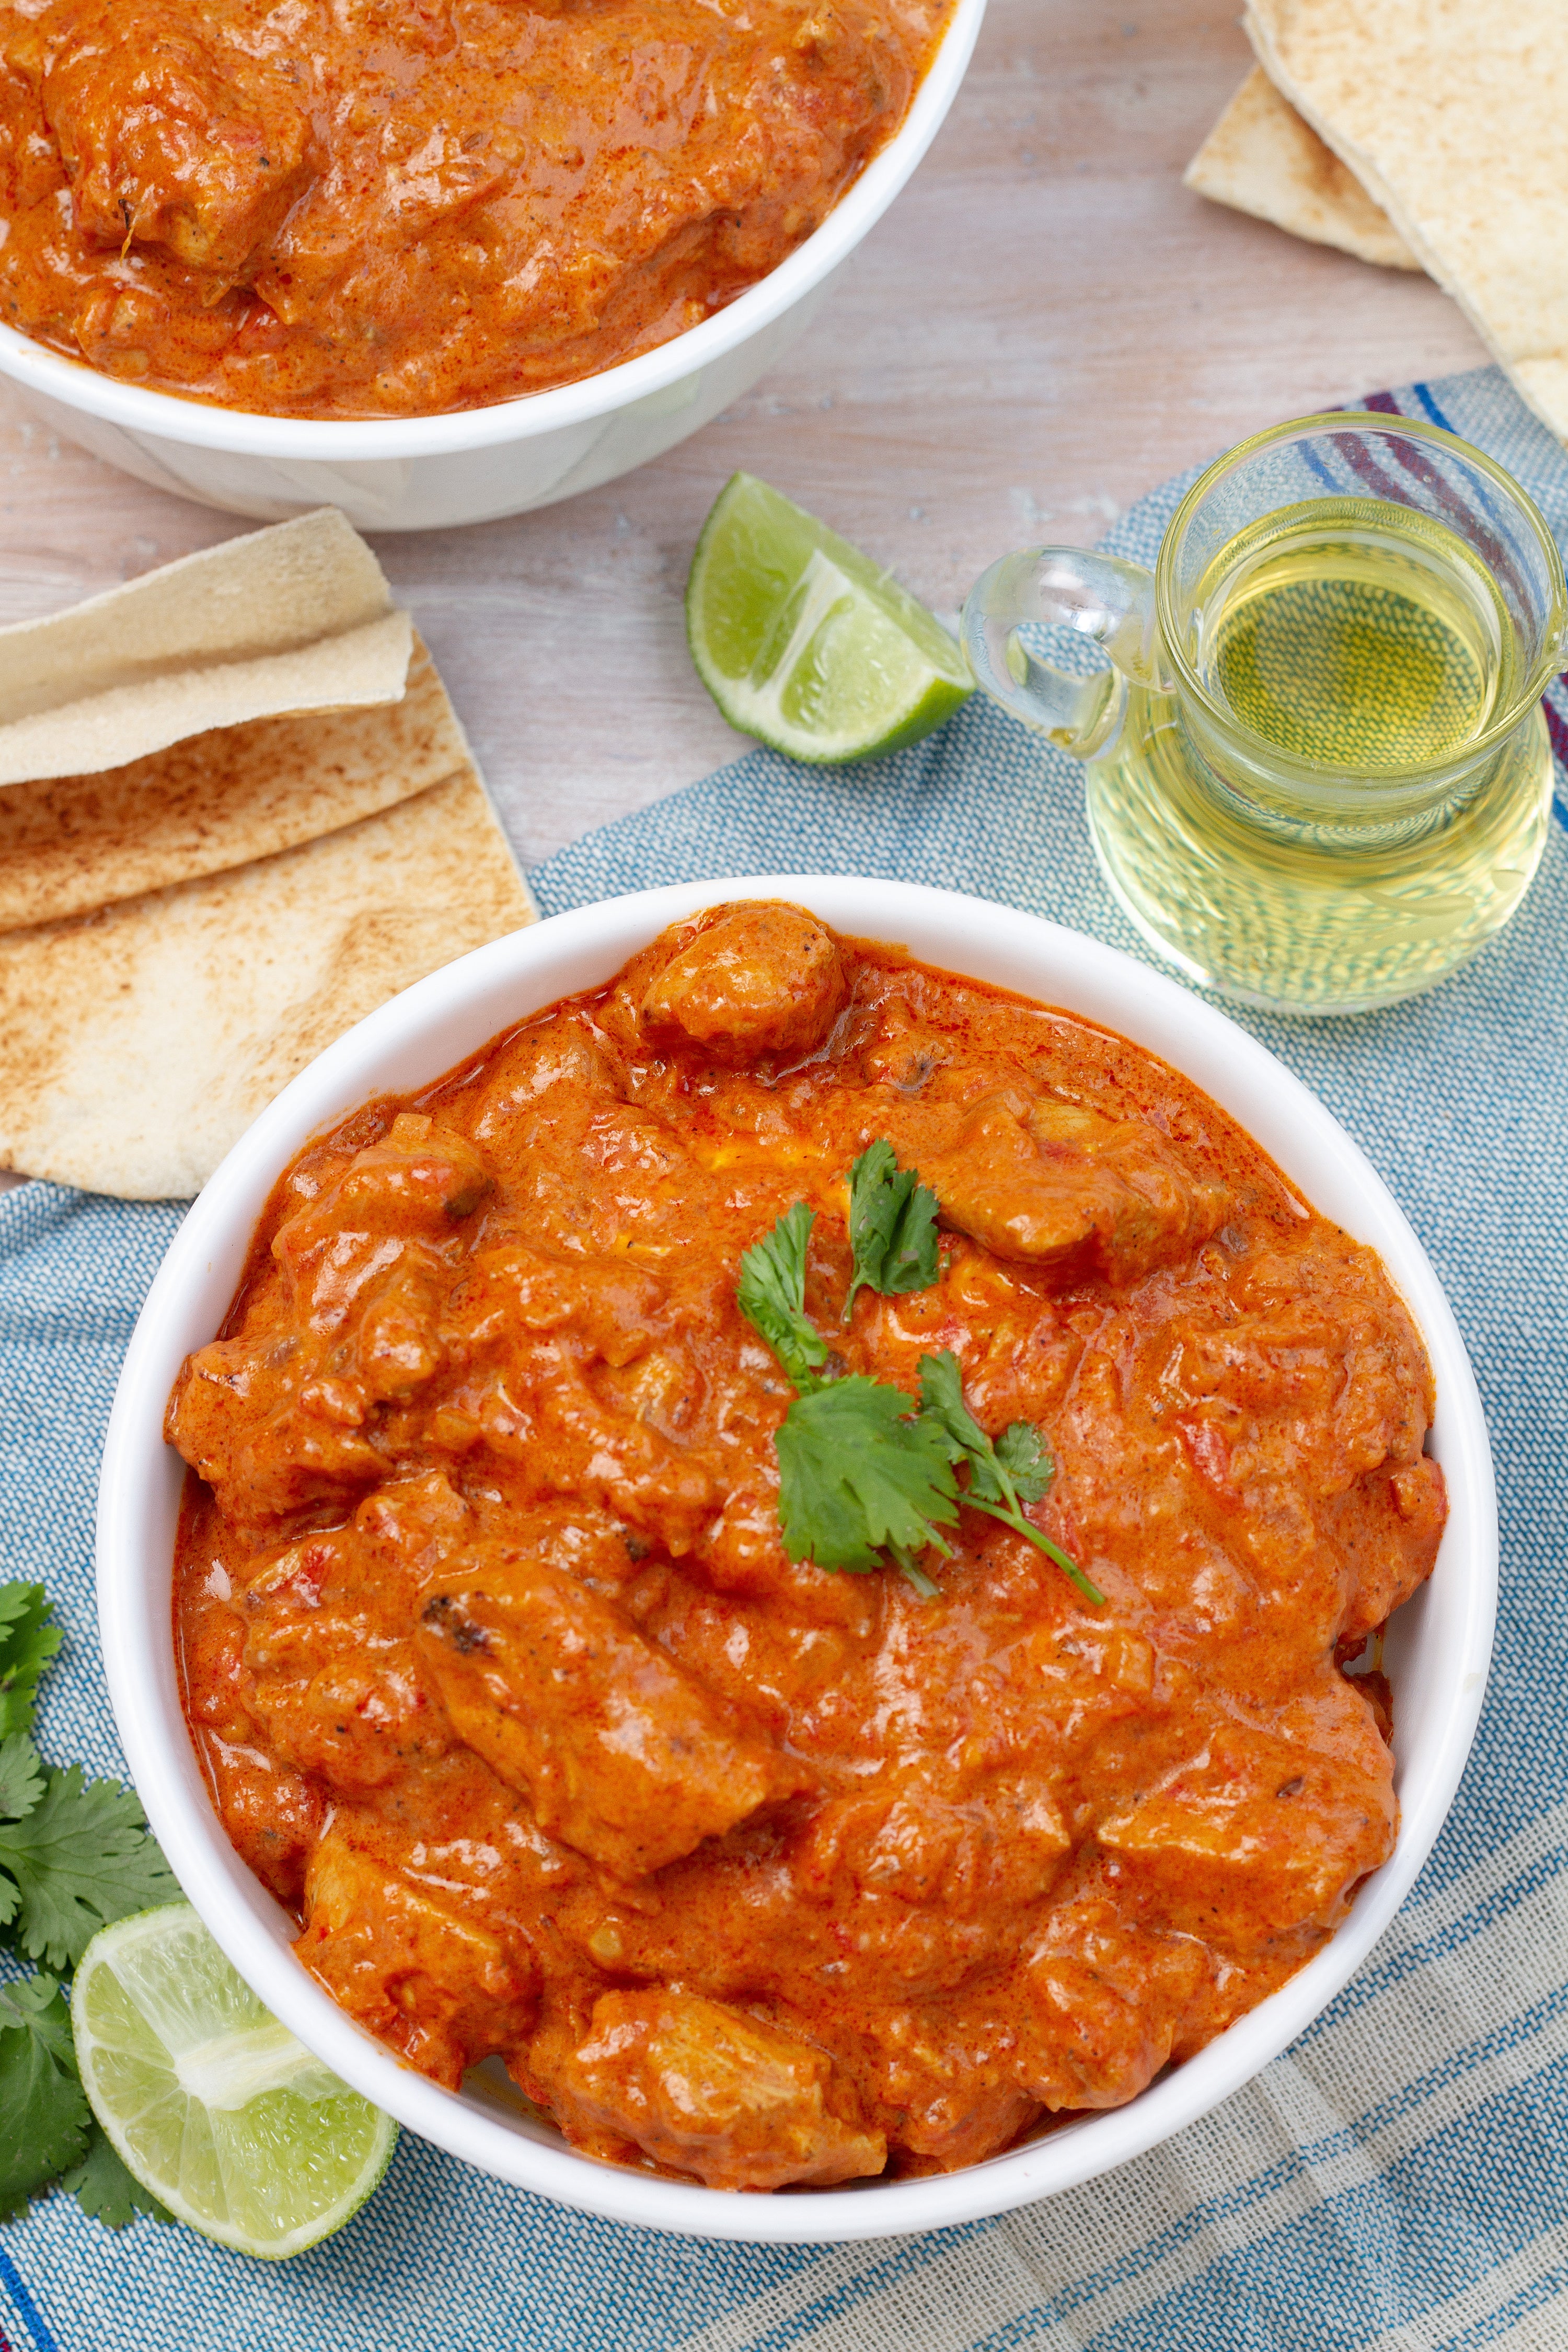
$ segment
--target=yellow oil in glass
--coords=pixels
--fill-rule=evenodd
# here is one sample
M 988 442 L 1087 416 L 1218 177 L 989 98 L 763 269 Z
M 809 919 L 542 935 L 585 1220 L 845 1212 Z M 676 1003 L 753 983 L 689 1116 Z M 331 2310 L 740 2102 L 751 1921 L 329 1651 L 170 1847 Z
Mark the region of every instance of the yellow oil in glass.
M 1174 697 L 1134 688 L 1119 737 L 1089 770 L 1089 812 L 1097 851 L 1117 897 L 1143 934 L 1193 976 L 1251 1002 L 1304 1011 L 1362 1009 L 1415 993 L 1468 960 L 1511 914 L 1530 882 L 1542 845 L 1551 783 L 1550 752 L 1540 713 L 1445 793 L 1443 778 L 1518 695 L 1525 655 L 1503 595 L 1474 549 L 1445 524 L 1393 504 L 1338 498 L 1301 502 L 1253 523 L 1217 551 L 1188 598 L 1187 657 L 1216 714 L 1214 729 L 1183 726 Z
M 1511 693 L 1518 665 L 1517 635 L 1494 579 L 1468 544 L 1442 522 L 1388 503 L 1336 499 L 1310 501 L 1273 513 L 1231 541 L 1209 566 L 1193 598 L 1193 653 L 1205 688 L 1242 724 L 1292 758 L 1320 768 L 1375 776 L 1447 762 L 1478 736 Z

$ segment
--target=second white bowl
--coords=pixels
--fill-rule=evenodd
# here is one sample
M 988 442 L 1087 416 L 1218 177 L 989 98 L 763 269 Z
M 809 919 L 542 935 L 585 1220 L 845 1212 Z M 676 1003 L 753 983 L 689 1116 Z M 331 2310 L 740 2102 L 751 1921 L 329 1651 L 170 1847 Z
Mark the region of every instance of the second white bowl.
M 839 268 L 900 192 L 931 142 L 958 91 L 984 16 L 985 0 L 956 0 L 953 16 L 902 124 L 808 240 L 721 311 L 663 346 L 581 381 L 495 405 L 420 418 L 349 421 L 272 417 L 172 396 L 113 379 L 0 324 L 0 372 L 20 389 L 29 411 L 70 440 L 142 480 L 226 510 L 272 520 L 331 503 L 363 530 L 405 531 L 459 525 L 520 513 L 605 484 L 664 453 L 740 398 L 804 331 Z

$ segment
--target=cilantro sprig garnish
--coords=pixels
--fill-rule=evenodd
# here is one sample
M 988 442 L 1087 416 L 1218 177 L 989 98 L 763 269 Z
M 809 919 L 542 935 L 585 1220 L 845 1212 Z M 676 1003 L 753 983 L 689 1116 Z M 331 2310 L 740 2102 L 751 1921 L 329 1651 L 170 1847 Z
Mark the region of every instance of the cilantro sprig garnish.
M 926 1599 L 938 1589 L 918 1566 L 921 1552 L 934 1545 L 944 1555 L 952 1549 L 939 1531 L 956 1523 L 959 1515 L 956 1479 L 940 1431 L 914 1412 L 914 1401 L 894 1386 L 854 1374 L 798 1394 L 774 1438 L 781 1474 L 780 1526 L 791 1558 L 809 1559 L 823 1569 L 866 1572 L 879 1568 L 886 1552 Z
M 44 1765 L 30 1737 L 19 1732 L 0 1742 L 0 1825 L 15 1822 L 33 1811 L 44 1794 Z M 16 1907 L 16 1890 L 0 1879 L 0 1925 L 9 1919 Z
M 62 1641 L 41 1584 L 0 1583 L 0 1940 L 47 1970 L 0 1985 L 0 2221 L 20 2217 L 32 2200 L 57 2184 L 74 2194 L 86 2213 L 119 2230 L 142 2211 L 166 2221 L 172 2217 L 128 2173 L 92 2116 L 80 2085 L 60 1969 L 77 1962 L 93 1935 L 110 1921 L 175 1898 L 179 1891 L 133 1798 L 109 1780 L 87 1781 L 79 1766 L 56 1769 L 42 1759 L 32 1737 L 37 1680 Z
M 33 1719 L 37 1686 L 41 1673 L 58 1650 L 62 1638 L 60 1629 L 50 1621 L 47 1598 L 41 1585 L 15 1581 L 0 1584 L 0 1740 L 28 1730 Z
M 922 1415 L 945 1435 L 952 1465 L 967 1465 L 968 1476 L 961 1496 L 964 1503 L 1002 1521 L 1053 1559 L 1091 1603 L 1104 1605 L 1105 1597 L 1066 1552 L 1026 1518 L 1022 1505 L 1039 1500 L 1049 1488 L 1055 1466 L 1034 1423 L 1016 1421 L 994 1442 L 981 1428 L 963 1402 L 961 1368 L 952 1349 L 921 1358 L 920 1373 Z
M 774 1440 L 781 1473 L 780 1525 L 791 1558 L 811 1559 L 823 1568 L 861 1573 L 879 1568 L 888 1553 L 926 1598 L 937 1590 L 918 1566 L 919 1553 L 939 1539 L 936 1530 L 957 1518 L 956 1481 L 943 1447 L 915 1423 L 915 1401 L 900 1390 L 862 1376 L 831 1377 L 831 1353 L 805 1310 L 806 1254 L 816 1213 L 799 1201 L 742 1256 L 736 1301 L 798 1391 Z
M 140 2211 L 166 2221 L 174 2217 L 129 2173 L 89 2110 L 78 2073 L 68 2009 L 62 1986 L 51 1976 L 42 1974 L 0 1985 L 0 2222 L 24 2217 L 33 2200 L 57 2184 L 75 2196 L 85 2213 L 116 2230 L 125 2228 Z
M 805 1254 L 816 1216 L 805 1202 L 797 1202 L 775 1224 L 768 1234 L 742 1255 L 737 1297 L 741 1310 L 773 1352 L 794 1385 L 804 1393 L 815 1387 L 817 1375 L 827 1361 L 829 1351 L 805 1311 Z
M 780 1363 L 797 1392 L 773 1438 L 780 1472 L 779 1525 L 788 1555 L 828 1570 L 866 1573 L 891 1561 L 925 1599 L 939 1590 L 919 1564 L 923 1551 L 952 1554 L 946 1536 L 965 1504 L 1000 1519 L 1059 1564 L 1089 1601 L 1102 1606 L 1104 1598 L 1066 1553 L 1030 1523 L 1023 1507 L 1047 1491 L 1055 1467 L 1037 1429 L 1020 1420 L 993 1443 L 963 1404 L 959 1360 L 950 1350 L 921 1358 L 919 1400 L 889 1383 L 843 1371 L 805 1310 L 806 1260 L 816 1212 L 800 1200 L 742 1256 L 736 1303 Z M 912 1171 L 900 1171 L 892 1146 L 880 1139 L 858 1157 L 849 1174 L 853 1278 L 842 1321 L 861 1286 L 895 1296 L 930 1286 L 937 1277 L 936 1201 Z
M 937 1197 L 919 1181 L 918 1170 L 900 1170 L 893 1147 L 884 1139 L 877 1139 L 860 1154 L 850 1168 L 848 1231 L 853 1255 L 852 1279 L 840 1320 L 848 1323 L 858 1290 L 867 1286 L 884 1295 L 901 1295 L 928 1287 L 935 1281 L 938 1269 Z
M 94 1934 L 114 1920 L 179 1898 L 179 1886 L 148 1833 L 138 1801 L 107 1780 L 88 1781 L 78 1765 L 48 1772 L 37 1801 L 21 1820 L 0 1823 L 0 1904 L 5 1903 L 7 1881 L 13 1892 L 8 1917 L 11 1935 L 26 1956 L 55 1969 L 77 1963 Z
M 16 2219 L 26 2210 L 30 2199 L 48 2188 L 64 2171 L 85 2159 L 91 2116 L 77 2070 L 68 2011 L 59 1986 L 52 1977 L 38 1975 L 26 1980 L 0 1985 L 0 2220 Z

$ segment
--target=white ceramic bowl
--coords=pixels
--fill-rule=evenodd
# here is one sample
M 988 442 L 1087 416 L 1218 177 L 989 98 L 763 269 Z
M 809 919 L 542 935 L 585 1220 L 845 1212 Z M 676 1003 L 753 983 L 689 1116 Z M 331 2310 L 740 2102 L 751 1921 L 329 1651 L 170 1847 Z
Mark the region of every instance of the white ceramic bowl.
M 972 2221 L 1080 2182 L 1149 2147 L 1214 2106 L 1296 2037 L 1354 1971 L 1406 1894 L 1445 1818 L 1472 1738 L 1489 1663 L 1498 1574 L 1495 1494 L 1485 1423 L 1462 1340 L 1432 1267 L 1400 1210 L 1361 1151 L 1312 1095 L 1254 1039 L 1178 984 L 1094 940 L 993 904 L 919 887 L 842 877 L 773 876 L 703 883 L 627 896 L 561 916 L 478 950 L 417 984 L 361 1023 L 297 1078 L 236 1145 L 178 1231 L 135 1328 L 119 1385 L 102 1464 L 98 1528 L 100 1625 L 114 1710 L 139 1795 L 186 1893 L 243 1975 L 308 2045 L 358 2089 L 413 2128 L 488 2172 L 565 2203 L 626 2221 L 702 2236 L 793 2242 L 863 2239 Z M 253 1228 L 278 1174 L 301 1144 L 371 1096 L 425 1084 L 527 1013 L 605 980 L 670 920 L 736 896 L 782 898 L 805 905 L 840 931 L 901 942 L 924 960 L 1081 1013 L 1164 1056 L 1237 1117 L 1321 1210 L 1378 1250 L 1423 1329 L 1436 1373 L 1437 1412 L 1432 1444 L 1447 1478 L 1451 1514 L 1432 1580 L 1397 1617 L 1386 1656 L 1396 1696 L 1395 1762 L 1404 1818 L 1395 1853 L 1363 1887 L 1339 1936 L 1282 1990 L 1126 2106 L 1081 2118 L 1034 2144 L 947 2176 L 793 2196 L 730 2195 L 592 2162 L 518 2110 L 500 2084 L 452 2095 L 407 2069 L 351 2021 L 291 1956 L 295 1925 L 239 1862 L 210 1802 L 182 1717 L 171 1638 L 171 1565 L 184 1467 L 162 1439 L 162 1412 L 184 1354 L 214 1337 L 236 1290 Z
M 978 33 L 986 0 L 957 0 L 952 21 L 903 123 L 811 237 L 727 308 L 666 345 L 582 381 L 492 406 L 418 419 L 318 422 L 253 415 L 170 396 L 112 379 L 0 325 L 0 372 L 22 390 L 29 411 L 68 438 L 143 481 L 229 511 L 274 520 L 329 503 L 365 530 L 409 530 L 466 524 L 525 511 L 599 486 L 658 457 L 719 415 L 773 365 L 805 327 L 842 264 L 888 207 L 924 154 L 957 93 Z

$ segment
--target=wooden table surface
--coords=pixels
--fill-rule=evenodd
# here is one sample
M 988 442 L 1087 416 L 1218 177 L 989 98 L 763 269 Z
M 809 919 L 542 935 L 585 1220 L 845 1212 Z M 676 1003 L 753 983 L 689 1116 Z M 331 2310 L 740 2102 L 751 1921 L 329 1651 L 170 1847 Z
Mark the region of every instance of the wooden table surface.
M 742 747 L 695 680 L 683 643 L 681 597 L 692 541 L 713 495 L 737 467 L 763 475 L 883 560 L 915 593 L 951 616 L 977 572 L 1009 546 L 1050 538 L 1087 544 L 1159 479 L 1266 425 L 1385 384 L 1475 365 L 1486 356 L 1458 311 L 1427 279 L 1376 269 L 1211 205 L 1182 189 L 1179 174 L 1250 62 L 1226 0 L 994 0 L 966 83 L 931 153 L 784 364 L 734 407 L 659 462 L 598 492 L 512 520 L 447 532 L 381 538 L 377 552 L 435 651 L 523 862 L 706 772 Z M 0 394 L 0 623 L 45 614 L 247 526 L 137 484 L 28 423 Z

